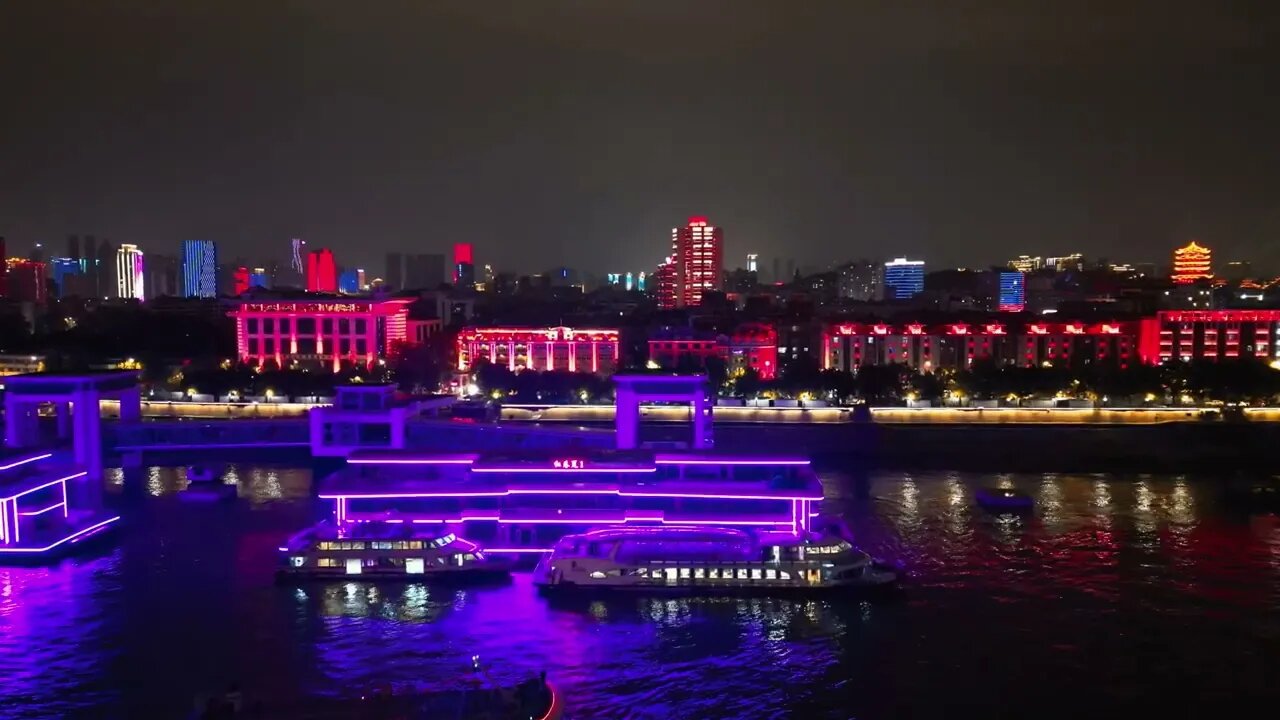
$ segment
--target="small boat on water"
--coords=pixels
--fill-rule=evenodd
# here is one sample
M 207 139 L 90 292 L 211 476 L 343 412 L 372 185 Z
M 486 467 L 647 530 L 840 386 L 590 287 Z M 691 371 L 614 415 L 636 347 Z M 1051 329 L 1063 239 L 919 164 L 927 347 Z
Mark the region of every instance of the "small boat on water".
M 279 574 L 283 577 L 310 578 L 353 577 L 410 580 L 432 579 L 441 580 L 477 580 L 506 578 L 510 570 L 510 562 L 488 556 L 479 545 L 441 527 L 398 522 L 367 522 L 338 526 L 325 522 L 297 534 L 279 548 L 282 558 Z
M 1034 500 L 1030 495 L 1011 488 L 984 487 L 978 489 L 975 493 L 975 498 L 978 505 L 987 510 L 999 512 L 1020 512 L 1034 509 Z
M 709 527 L 619 527 L 566 536 L 540 562 L 534 573 L 534 584 L 544 591 L 599 591 L 612 590 L 709 593 L 775 593 L 865 589 L 893 585 L 899 573 L 839 537 L 807 532 L 754 532 L 737 529 Z

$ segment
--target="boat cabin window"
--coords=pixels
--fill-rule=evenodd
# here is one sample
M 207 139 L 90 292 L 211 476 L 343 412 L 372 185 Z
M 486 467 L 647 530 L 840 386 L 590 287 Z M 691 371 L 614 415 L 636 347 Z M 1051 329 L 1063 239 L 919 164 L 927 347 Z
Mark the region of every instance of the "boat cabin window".
M 736 570 L 737 579 L 744 580 L 748 579 L 748 570 L 745 568 L 740 568 Z
M 753 568 L 750 572 L 752 580 L 758 580 L 762 579 L 762 570 L 758 568 Z
M 691 568 L 680 568 L 679 573 L 679 577 L 682 579 L 689 579 L 691 576 Z
M 700 567 L 693 569 L 693 579 L 704 579 L 706 574 L 706 570 Z
M 777 579 L 777 571 L 774 569 L 766 569 L 764 573 L 765 579 L 772 580 Z

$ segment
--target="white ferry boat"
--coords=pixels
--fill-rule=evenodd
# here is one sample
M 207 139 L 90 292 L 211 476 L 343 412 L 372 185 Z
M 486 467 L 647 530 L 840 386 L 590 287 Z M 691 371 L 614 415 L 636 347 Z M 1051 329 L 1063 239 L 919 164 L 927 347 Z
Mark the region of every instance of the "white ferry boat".
M 620 590 L 708 592 L 784 592 L 879 587 L 895 583 L 898 574 L 838 537 L 813 533 L 755 532 L 737 529 L 706 527 L 619 527 L 566 536 L 541 560 L 534 573 L 534 583 L 544 590 Z
M 408 580 L 419 579 L 479 579 L 504 577 L 511 571 L 508 561 L 488 557 L 480 546 L 440 527 L 429 529 L 416 524 L 367 522 L 336 526 L 326 522 L 293 536 L 285 545 L 278 548 L 282 556 L 281 576 L 309 578 L 358 577 Z

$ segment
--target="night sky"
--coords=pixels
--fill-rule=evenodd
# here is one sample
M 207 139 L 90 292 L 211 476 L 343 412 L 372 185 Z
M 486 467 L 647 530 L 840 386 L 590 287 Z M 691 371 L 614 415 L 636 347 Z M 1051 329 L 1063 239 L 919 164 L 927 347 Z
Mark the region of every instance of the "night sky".
M 562 263 L 595 272 L 651 269 L 666 251 L 671 226 L 700 213 L 726 229 L 728 267 L 741 265 L 746 252 L 794 257 L 802 264 L 906 254 L 940 265 L 983 265 L 1021 254 L 1085 253 L 1118 261 L 1166 261 L 1173 245 L 1196 236 L 1217 250 L 1219 260 L 1248 258 L 1280 271 L 1280 84 L 1276 14 L 1269 4 L 1090 1 L 913 2 L 694 0 L 679 2 L 601 0 L 138 2 L 38 0 L 6 3 L 0 11 L 0 232 L 19 253 L 40 239 L 61 254 L 67 233 L 90 233 L 174 255 L 182 238 L 216 239 L 225 258 L 281 259 L 291 235 L 334 248 L 341 264 L 381 270 L 386 250 L 444 252 L 452 242 L 475 242 L 477 263 L 530 273 Z

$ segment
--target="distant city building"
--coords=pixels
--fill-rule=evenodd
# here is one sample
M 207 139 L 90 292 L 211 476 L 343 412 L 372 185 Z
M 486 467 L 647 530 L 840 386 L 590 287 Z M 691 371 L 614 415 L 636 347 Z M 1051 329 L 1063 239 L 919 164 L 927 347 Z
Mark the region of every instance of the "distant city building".
M 75 294 L 69 291 L 69 285 L 75 285 L 73 278 L 83 278 L 83 273 L 80 260 L 67 257 L 65 258 L 54 258 L 51 262 L 52 275 L 59 299 Z M 0 268 L 0 277 L 4 275 L 4 270 Z M 4 248 L 0 247 L 0 253 Z M 1 285 L 4 280 L 0 280 Z
M 723 290 L 723 229 L 710 225 L 705 217 L 690 217 L 687 226 L 672 228 L 672 252 L 659 279 L 659 306 L 664 309 L 691 307 L 701 305 L 704 292 Z
M 458 286 L 473 286 L 475 282 L 473 248 L 472 243 L 456 243 L 453 248 L 453 283 Z
M 136 299 L 140 301 L 145 299 L 145 285 L 144 254 L 135 244 L 121 244 L 117 252 L 116 272 L 117 290 L 116 296 L 121 299 Z
M 7 251 L 5 238 L 0 235 L 0 298 L 7 297 Z
M 1242 357 L 1253 357 L 1268 361 L 1280 359 L 1280 310 L 1186 310 L 1158 312 L 1157 316 L 1143 321 L 1145 354 L 1155 354 L 1147 361 L 1155 362 L 1232 359 Z
M 334 293 L 338 292 L 337 267 L 334 255 L 329 248 L 321 248 L 307 254 L 306 288 L 307 292 Z
M 1021 312 L 1025 310 L 1026 304 L 1025 274 L 1019 271 L 1000 271 L 998 275 L 998 304 L 997 309 L 1001 312 Z
M 479 361 L 506 367 L 513 372 L 521 370 L 585 372 L 610 376 L 619 366 L 619 338 L 617 329 L 578 329 L 566 327 L 542 328 L 465 328 L 458 334 L 456 347 L 458 362 L 457 369 L 461 372 L 470 371 Z
M 44 263 L 18 258 L 7 258 L 0 262 L 4 269 L 0 274 L 5 278 L 5 298 L 19 302 L 29 302 L 43 305 L 47 300 L 47 269 Z
M 676 370 L 704 369 L 709 358 L 717 358 L 724 362 L 728 375 L 733 376 L 749 369 L 755 371 L 762 380 L 770 380 L 776 377 L 778 369 L 778 335 L 773 326 L 762 323 L 745 323 L 727 335 L 699 333 L 687 327 L 671 328 L 651 334 L 648 344 L 650 362 L 664 368 Z
M 897 300 L 910 299 L 924 290 L 925 261 L 897 258 L 884 264 L 883 280 L 884 294 L 885 298 Z
M 1052 269 L 1058 272 L 1081 271 L 1084 269 L 1085 261 L 1084 256 L 1079 253 L 1074 253 L 1069 255 L 1057 257 L 1050 257 L 1045 259 L 1045 267 Z
M 184 297 L 213 298 L 217 297 L 217 248 L 215 242 L 208 240 L 185 240 L 183 244 L 183 260 L 182 264 Z
M 1251 278 L 1253 277 L 1253 269 L 1250 261 L 1228 261 L 1222 273 L 1224 278 L 1230 281 L 1239 281 Z
M 838 294 L 840 298 L 866 302 L 880 301 L 884 297 L 883 278 L 883 266 L 879 263 L 863 260 L 841 266 L 838 271 Z
M 233 286 L 232 295 L 239 296 L 247 292 L 251 286 L 251 274 L 248 267 L 242 266 L 237 266 L 233 272 Z
M 250 274 L 249 282 L 251 288 L 270 288 L 269 274 L 266 268 L 255 267 Z
M 171 255 L 158 255 L 150 254 L 146 257 L 145 276 L 145 296 L 150 300 L 162 297 L 173 297 L 182 295 L 181 279 L 182 275 L 181 260 Z
M 897 323 L 835 323 L 823 329 L 822 365 L 824 369 L 855 371 L 862 366 L 902 364 L 919 371 L 968 368 L 975 361 L 984 359 L 1027 367 L 1039 367 L 1046 363 L 1070 362 L 1075 359 L 1109 362 L 1125 367 L 1143 360 L 1140 348 L 1142 330 L 1138 322 L 1114 322 L 1088 323 L 1071 321 L 1049 323 L 1032 321 L 1009 323 L 971 323 L 957 322 L 935 325 L 917 322 Z
M 311 298 L 293 298 L 269 301 L 253 300 L 240 301 L 229 314 L 236 324 L 237 354 L 241 361 L 261 366 L 270 360 L 281 368 L 290 360 L 310 362 L 337 371 L 343 362 L 371 367 L 379 358 L 386 358 L 395 344 L 406 341 L 409 299 L 376 300 L 365 298 L 319 299 Z
M 1022 273 L 1027 274 L 1042 269 L 1045 264 L 1043 258 L 1038 256 L 1034 257 L 1025 255 L 1021 255 L 1015 259 L 1008 262 L 1009 267 Z
M 1171 279 L 1175 284 L 1189 284 L 1201 280 L 1210 280 L 1213 276 L 1212 271 L 1211 250 L 1192 241 L 1187 245 L 1174 251 Z
M 290 266 L 295 275 L 299 279 L 305 278 L 306 268 L 303 256 L 306 242 L 299 238 L 293 238 L 290 242 Z
M 383 281 L 392 287 L 398 289 L 402 289 L 406 287 L 405 278 L 405 259 L 403 253 L 387 253 L 383 277 Z
M 360 273 L 363 271 L 353 270 L 345 270 L 340 274 L 338 282 L 338 291 L 344 294 L 358 294 L 360 291 Z
M 758 273 L 758 254 L 747 254 L 747 269 L 749 272 Z
M 606 273 L 606 284 L 617 287 L 627 291 L 637 290 L 642 292 L 646 290 L 647 278 L 647 272 L 641 271 L 640 272 L 612 273 Z
M 91 270 L 95 281 L 95 296 L 104 298 L 118 297 L 117 266 L 116 248 L 110 240 L 103 238 L 98 245 L 95 259 Z M 92 235 L 87 238 L 92 240 Z
M 413 289 L 436 289 L 446 282 L 446 260 L 444 254 L 414 254 L 406 256 L 403 285 L 393 285 L 398 288 Z

